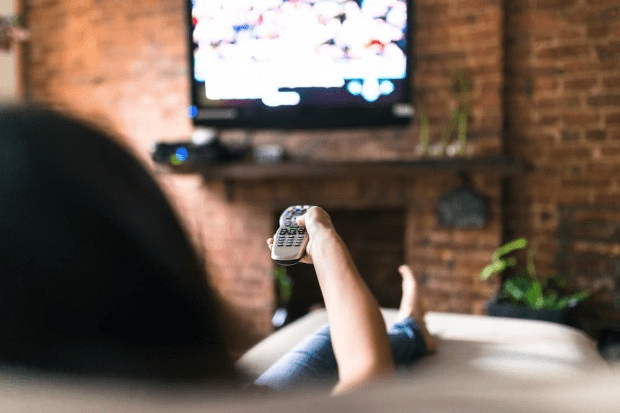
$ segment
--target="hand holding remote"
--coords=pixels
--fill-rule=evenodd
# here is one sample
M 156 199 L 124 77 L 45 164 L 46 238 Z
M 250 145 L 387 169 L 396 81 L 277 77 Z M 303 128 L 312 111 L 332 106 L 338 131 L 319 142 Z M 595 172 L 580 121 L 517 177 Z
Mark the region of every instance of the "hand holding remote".
M 281 215 L 279 221 L 279 227 L 272 239 L 267 241 L 271 249 L 271 256 L 274 261 L 281 265 L 286 266 L 294 265 L 301 261 L 306 254 L 306 249 L 309 239 L 305 226 L 298 226 L 297 218 L 302 216 L 312 207 L 308 205 L 297 205 L 288 207 Z

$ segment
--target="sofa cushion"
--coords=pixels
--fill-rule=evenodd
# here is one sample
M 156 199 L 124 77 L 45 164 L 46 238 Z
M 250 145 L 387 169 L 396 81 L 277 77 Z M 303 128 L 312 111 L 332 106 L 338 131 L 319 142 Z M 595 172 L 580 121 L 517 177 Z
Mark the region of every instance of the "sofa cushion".
M 411 367 L 416 374 L 455 373 L 467 375 L 490 375 L 551 382 L 588 372 L 607 370 L 608 366 L 598 353 L 595 341 L 581 331 L 564 325 L 542 321 L 450 313 L 430 312 L 424 317 L 428 329 L 437 339 L 437 352 L 420 360 Z M 254 346 L 239 359 L 236 367 L 251 378 L 256 378 L 285 353 L 327 321 L 325 310 L 318 310 L 307 315 L 274 333 Z M 381 309 L 387 326 L 395 320 L 397 313 L 396 309 Z

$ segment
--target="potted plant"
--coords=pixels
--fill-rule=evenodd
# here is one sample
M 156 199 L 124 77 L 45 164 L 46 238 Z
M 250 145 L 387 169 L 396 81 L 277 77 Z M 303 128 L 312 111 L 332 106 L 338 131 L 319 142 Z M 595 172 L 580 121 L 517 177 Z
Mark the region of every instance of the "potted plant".
M 520 238 L 503 245 L 492 254 L 492 262 L 483 269 L 480 274 L 480 279 L 485 280 L 494 275 L 517 265 L 517 259 L 510 254 L 518 250 L 527 250 L 527 261 L 524 269 L 514 272 L 503 281 L 499 294 L 486 305 L 487 315 L 552 321 L 573 326 L 573 310 L 576 305 L 590 296 L 590 291 L 583 291 L 575 293 L 568 293 L 566 289 L 566 278 L 562 275 L 558 275 L 541 278 L 537 276 L 532 255 L 527 242 L 524 238 Z
M 466 147 L 468 131 L 469 113 L 469 99 L 470 83 L 467 73 L 463 70 L 456 70 L 453 75 L 453 92 L 456 101 L 456 105 L 453 110 L 448 124 L 444 129 L 442 136 L 442 144 L 449 156 L 465 157 L 466 153 Z M 456 142 L 449 145 L 448 142 L 456 128 Z
M 291 278 L 287 273 L 286 268 L 281 266 L 277 266 L 273 273 L 276 290 L 276 307 L 272 319 L 272 324 L 275 329 L 278 329 L 282 327 L 290 321 L 288 306 L 292 293 L 293 282 Z
M 424 89 L 418 90 L 416 98 L 418 111 L 419 127 L 419 144 L 416 148 L 416 152 L 421 156 L 442 157 L 446 155 L 450 156 L 465 157 L 467 154 L 466 148 L 467 141 L 469 116 L 470 114 L 469 103 L 470 82 L 466 70 L 457 70 L 453 73 L 450 91 L 453 97 L 450 119 L 443 129 L 440 142 L 430 146 L 430 120 L 428 112 L 425 110 L 422 103 L 425 99 L 425 93 Z M 456 132 L 456 141 L 451 144 L 450 141 Z

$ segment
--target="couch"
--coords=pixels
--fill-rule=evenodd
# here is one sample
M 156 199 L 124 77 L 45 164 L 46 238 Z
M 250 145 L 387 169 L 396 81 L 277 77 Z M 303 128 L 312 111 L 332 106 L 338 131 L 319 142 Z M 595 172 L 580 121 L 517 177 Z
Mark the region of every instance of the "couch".
M 148 386 L 137 383 L 105 381 L 76 381 L 65 378 L 33 376 L 4 371 L 0 376 L 0 412 L 180 412 L 322 413 L 327 412 L 614 412 L 620 411 L 620 370 L 609 365 L 598 355 L 594 341 L 582 332 L 573 328 L 548 322 L 432 312 L 426 315 L 428 330 L 437 337 L 437 352 L 420 360 L 393 379 L 375 383 L 345 395 L 333 397 L 324 389 L 315 389 L 279 394 L 251 394 L 240 396 L 225 389 L 184 386 Z M 276 332 L 249 350 L 237 363 L 239 369 L 253 378 L 310 332 L 326 321 L 326 312 L 318 310 Z M 395 317 L 395 310 L 383 309 L 387 324 Z

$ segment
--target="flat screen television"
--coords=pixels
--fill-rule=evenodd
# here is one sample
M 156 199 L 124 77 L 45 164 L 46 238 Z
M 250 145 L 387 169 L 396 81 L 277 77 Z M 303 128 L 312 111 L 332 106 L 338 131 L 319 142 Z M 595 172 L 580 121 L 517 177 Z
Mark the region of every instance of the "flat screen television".
M 412 117 L 410 44 L 412 13 L 411 0 L 187 0 L 191 94 L 189 113 L 195 125 L 218 128 L 281 129 L 344 128 L 408 124 Z

